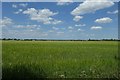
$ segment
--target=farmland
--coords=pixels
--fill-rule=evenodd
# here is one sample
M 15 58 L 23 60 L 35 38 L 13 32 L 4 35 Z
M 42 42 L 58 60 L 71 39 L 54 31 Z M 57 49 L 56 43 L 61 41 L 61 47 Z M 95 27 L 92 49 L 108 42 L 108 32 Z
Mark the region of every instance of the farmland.
M 116 41 L 3 41 L 2 44 L 2 48 L 3 68 L 3 78 L 49 78 L 117 78 L 118 76 L 118 42 Z

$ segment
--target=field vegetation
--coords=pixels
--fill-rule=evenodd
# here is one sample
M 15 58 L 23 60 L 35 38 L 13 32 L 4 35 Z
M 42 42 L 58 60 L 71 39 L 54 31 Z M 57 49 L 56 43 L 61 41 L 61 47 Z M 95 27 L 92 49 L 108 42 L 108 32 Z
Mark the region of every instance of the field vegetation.
M 3 78 L 8 79 L 15 79 L 17 80 L 17 78 L 22 79 L 24 78 L 29 80 L 29 78 L 33 79 L 44 78 L 118 78 L 118 64 L 119 60 L 118 55 L 118 42 L 116 41 L 3 41 L 2 44 L 2 48 L 3 68 Z

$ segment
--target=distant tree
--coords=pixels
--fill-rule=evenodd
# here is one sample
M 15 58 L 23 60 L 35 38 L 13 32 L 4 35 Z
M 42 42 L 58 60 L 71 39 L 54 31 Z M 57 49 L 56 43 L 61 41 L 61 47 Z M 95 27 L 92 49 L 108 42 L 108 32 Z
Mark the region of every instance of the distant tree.
M 6 40 L 6 38 L 1 39 L 4 40 Z

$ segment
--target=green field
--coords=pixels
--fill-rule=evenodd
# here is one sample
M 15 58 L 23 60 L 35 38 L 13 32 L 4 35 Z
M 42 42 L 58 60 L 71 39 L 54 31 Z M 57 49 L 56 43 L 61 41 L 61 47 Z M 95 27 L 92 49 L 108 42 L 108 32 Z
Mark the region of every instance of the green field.
M 117 78 L 118 76 L 118 42 L 116 41 L 3 41 L 2 44 L 3 72 L 3 78 L 28 78 L 62 78 L 60 77 L 67 78 Z

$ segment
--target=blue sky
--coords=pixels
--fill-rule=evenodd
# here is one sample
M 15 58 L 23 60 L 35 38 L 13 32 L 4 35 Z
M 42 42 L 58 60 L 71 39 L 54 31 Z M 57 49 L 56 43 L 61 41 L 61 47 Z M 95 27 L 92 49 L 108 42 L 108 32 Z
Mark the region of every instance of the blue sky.
M 48 2 L 3 2 L 2 5 L 2 30 L 2 37 L 5 38 L 17 38 L 22 39 L 26 38 L 39 39 L 90 39 L 88 38 L 94 39 L 113 38 L 118 38 L 118 4 L 113 2 L 108 1 L 106 0 L 106 2 L 89 2 L 85 1 L 87 2 L 75 2 L 68 3 Z M 91 5 L 92 3 L 92 7 Z

